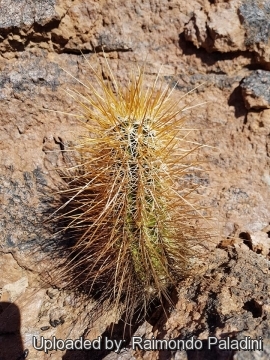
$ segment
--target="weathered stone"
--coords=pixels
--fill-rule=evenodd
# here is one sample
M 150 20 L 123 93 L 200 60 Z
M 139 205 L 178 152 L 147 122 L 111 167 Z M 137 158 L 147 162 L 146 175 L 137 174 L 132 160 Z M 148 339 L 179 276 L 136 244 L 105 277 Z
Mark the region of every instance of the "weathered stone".
M 247 34 L 246 35 L 246 42 L 249 46 L 249 44 L 254 44 L 262 42 L 268 44 L 270 37 L 270 29 L 269 25 L 270 17 L 270 6 L 269 2 L 265 2 L 260 0 L 245 0 L 239 8 L 239 12 L 242 17 Z
M 264 109 L 266 110 L 258 111 L 250 111 L 247 116 L 247 122 L 250 126 L 250 130 L 254 132 L 255 134 L 263 136 L 268 136 L 270 132 L 270 109 Z
M 14 0 L 0 0 L 0 28 L 5 29 L 5 28 L 20 27 L 24 25 L 30 26 L 35 23 L 43 25 L 50 18 L 55 15 L 55 0 L 22 0 L 18 1 Z M 15 38 L 14 41 L 19 40 L 19 35 L 16 40 Z
M 186 39 L 193 42 L 198 47 L 202 47 L 210 51 L 230 52 L 231 51 L 245 50 L 245 46 L 244 42 L 245 36 L 245 30 L 241 27 L 237 11 L 237 2 L 233 1 L 228 3 L 219 3 L 207 9 L 203 8 L 194 12 L 193 16 L 190 21 L 185 27 L 185 35 Z
M 205 343 L 205 348 L 201 350 L 181 352 L 183 356 L 178 359 L 185 359 L 186 353 L 188 360 L 191 356 L 208 359 L 229 359 L 234 355 L 233 359 L 242 359 L 246 351 L 235 352 L 231 351 L 208 350 L 206 345 L 208 336 L 216 336 L 220 338 L 230 336 L 234 339 L 243 339 L 245 335 L 255 339 L 264 334 L 265 344 L 264 350 L 255 352 L 260 358 L 267 359 L 269 351 L 269 340 L 270 322 L 266 321 L 262 326 L 262 319 L 269 316 L 269 304 L 268 293 L 270 284 L 264 281 L 264 277 L 268 272 L 268 264 L 264 257 L 252 252 L 243 244 L 238 244 L 225 251 L 220 249 L 215 252 L 216 259 L 210 262 L 208 269 L 202 278 L 186 280 L 188 281 L 179 288 L 179 300 L 176 306 L 176 310 L 171 313 L 168 319 L 163 319 L 153 328 L 149 327 L 144 329 L 145 338 L 149 339 L 153 336 L 158 339 L 187 339 L 194 335 Z M 126 359 L 138 358 L 161 359 L 166 353 L 169 359 L 170 351 L 157 351 L 151 355 L 146 351 L 132 351 L 128 349 L 127 353 L 120 354 L 118 359 Z M 113 355 L 105 359 L 114 359 Z M 248 359 L 257 359 L 256 354 L 255 356 Z M 242 269 L 246 272 L 244 276 Z M 188 328 L 185 326 L 188 321 Z
M 245 77 L 241 85 L 243 95 L 245 103 L 247 109 L 263 109 L 270 108 L 270 72 L 261 70 L 255 70 L 249 77 Z
M 256 1 L 156 1 L 141 2 L 80 0 L 48 1 L 0 1 L 0 113 L 0 230 L 0 357 L 7 360 L 20 358 L 28 348 L 30 360 L 53 359 L 126 359 L 189 359 L 193 357 L 209 359 L 257 359 L 269 359 L 269 321 L 269 222 L 270 216 L 269 193 L 270 180 L 269 103 L 269 72 L 261 70 L 250 73 L 250 66 L 268 66 L 268 3 Z M 33 335 L 39 338 L 78 339 L 83 333 L 88 340 L 106 334 L 115 314 L 105 311 L 90 298 L 84 299 L 75 294 L 50 286 L 56 282 L 61 284 L 61 278 L 56 280 L 51 270 L 58 260 L 55 223 L 47 221 L 54 210 L 58 191 L 63 182 L 55 168 L 63 166 L 63 147 L 76 139 L 80 132 L 76 118 L 64 114 L 78 114 L 76 103 L 64 92 L 68 87 L 82 92 L 82 86 L 63 70 L 67 70 L 81 81 L 97 86 L 88 64 L 109 81 L 111 76 L 101 49 L 104 48 L 110 67 L 121 86 L 125 86 L 132 71 L 139 65 L 145 64 L 146 81 L 152 82 L 159 70 L 164 83 L 175 87 L 174 96 L 179 99 L 198 84 L 202 84 L 197 90 L 180 101 L 189 106 L 187 127 L 196 129 L 196 141 L 215 147 L 210 149 L 205 147 L 205 161 L 209 170 L 201 176 L 194 174 L 192 180 L 204 187 L 198 191 L 204 194 L 202 204 L 212 208 L 217 218 L 215 225 L 217 236 L 209 247 L 214 250 L 206 256 L 205 262 L 197 275 L 180 283 L 174 298 L 176 307 L 167 307 L 167 318 L 160 311 L 136 330 L 135 334 L 147 338 L 186 338 L 194 335 L 205 341 L 209 334 L 220 336 L 227 334 L 235 338 L 264 336 L 264 353 L 206 351 L 194 353 L 178 351 L 174 354 L 164 351 L 132 351 L 127 345 L 127 351 L 117 355 L 113 352 L 53 351 L 48 354 L 33 349 L 32 343 Z M 115 329 L 111 336 L 120 336 Z
M 201 1 L 202 5 L 199 9 L 195 8 L 189 19 L 185 26 L 185 39 L 192 42 L 197 48 L 202 47 L 210 52 L 218 51 L 223 53 L 245 51 L 249 51 L 254 55 L 254 62 L 263 63 L 266 68 L 270 68 L 270 47 L 269 36 L 270 32 L 269 28 L 270 10 L 268 2 L 260 0 L 248 0 L 243 2 L 238 0 L 233 0 L 229 2 L 217 1 L 212 2 L 210 6 L 208 1 Z

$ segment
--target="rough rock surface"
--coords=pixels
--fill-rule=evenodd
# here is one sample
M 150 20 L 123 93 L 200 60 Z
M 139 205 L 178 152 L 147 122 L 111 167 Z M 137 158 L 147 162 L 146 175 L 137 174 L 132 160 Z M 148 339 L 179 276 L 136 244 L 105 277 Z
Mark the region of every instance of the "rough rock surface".
M 270 107 L 270 91 L 269 87 L 270 83 L 270 76 L 269 71 L 258 70 L 255 71 L 249 76 L 244 79 L 241 85 L 243 95 L 245 103 L 247 109 L 256 109 L 260 110 L 262 109 L 266 109 Z
M 1 28 L 9 28 L 16 27 L 20 28 L 21 26 L 26 25 L 30 26 L 35 23 L 40 24 L 44 21 L 56 13 L 54 8 L 55 2 L 54 0 L 49 0 L 44 2 L 39 0 L 37 1 L 29 0 L 17 1 L 9 0 L 7 1 L 1 1 L 0 6 L 1 6 L 0 25 Z
M 270 175 L 270 142 L 269 71 L 270 65 L 269 22 L 269 5 L 267 1 L 253 0 L 242 1 L 172 0 L 123 1 L 66 0 L 60 1 L 0 0 L 0 229 L 0 360 L 39 359 L 180 359 L 268 359 L 270 355 L 270 309 L 269 296 L 270 212 L 269 197 Z M 173 295 L 175 308 L 167 307 L 167 317 L 158 309 L 148 321 L 133 327 L 135 334 L 149 338 L 181 339 L 195 336 L 205 342 L 208 336 L 229 336 L 233 339 L 264 337 L 264 351 L 190 351 L 133 351 L 128 344 L 127 349 L 119 354 L 102 351 L 52 351 L 47 354 L 32 348 L 32 336 L 50 338 L 54 336 L 60 339 L 84 337 L 91 340 L 107 333 L 113 314 L 105 313 L 91 320 L 88 314 L 95 304 L 93 300 L 78 302 L 74 294 L 53 288 L 49 273 L 55 262 L 54 249 L 55 230 L 52 223 L 46 222 L 62 182 L 55 168 L 62 165 L 62 144 L 74 140 L 79 131 L 75 118 L 62 113 L 76 113 L 76 106 L 64 90 L 70 87 L 80 90 L 80 85 L 62 69 L 82 80 L 87 79 L 94 83 L 88 63 L 109 78 L 102 48 L 104 48 L 112 70 L 119 81 L 125 84 L 132 68 L 145 62 L 147 79 L 152 82 L 162 65 L 161 75 L 165 83 L 176 84 L 176 96 L 180 96 L 200 84 L 200 88 L 184 100 L 192 104 L 205 103 L 188 111 L 188 124 L 196 130 L 196 140 L 214 147 L 205 150 L 206 172 L 197 180 L 204 186 L 201 190 L 205 204 L 211 207 L 217 219 L 215 225 L 218 235 L 212 245 L 212 250 L 197 276 L 183 281 Z M 113 336 L 121 336 L 121 322 L 115 328 Z M 47 272 L 47 282 L 43 282 L 39 274 Z
M 209 335 L 214 334 L 220 338 L 225 338 L 229 333 L 233 339 L 240 339 L 244 336 L 250 336 L 254 338 L 262 335 L 265 339 L 264 343 L 265 357 L 270 353 L 269 328 L 266 330 L 264 321 L 269 311 L 269 286 L 265 282 L 265 277 L 269 271 L 267 262 L 264 256 L 257 257 L 256 253 L 252 252 L 243 244 L 238 243 L 228 249 L 222 245 L 215 252 L 215 258 L 210 259 L 210 264 L 203 276 L 188 280 L 181 284 L 178 290 L 178 301 L 167 319 L 163 315 L 153 327 L 144 328 L 148 340 L 153 336 L 157 339 L 187 339 L 194 336 L 206 343 Z M 186 351 L 187 359 L 228 359 L 232 358 L 237 359 L 241 358 L 232 351 L 210 350 Z M 161 359 L 180 358 L 184 356 L 185 351 L 172 352 L 163 350 L 153 353 L 150 359 Z M 127 354 L 123 353 L 121 359 L 132 358 L 147 358 L 147 351 L 132 351 L 127 348 Z M 106 359 L 114 359 L 113 355 L 108 355 Z M 137 335 L 141 334 L 142 329 L 137 329 Z M 258 356 L 262 356 L 258 350 Z M 247 355 L 247 359 L 253 359 Z M 242 268 L 246 270 L 244 274 Z
M 193 8 L 190 15 L 190 19 L 185 25 L 185 39 L 192 42 L 197 48 L 202 47 L 211 52 L 218 51 L 223 53 L 234 52 L 251 52 L 254 56 L 254 61 L 269 69 L 270 60 L 269 45 L 269 40 L 270 36 L 269 27 L 270 12 L 269 3 L 262 0 L 247 0 L 243 2 L 239 0 L 225 1 L 213 1 L 196 1 L 189 6 Z

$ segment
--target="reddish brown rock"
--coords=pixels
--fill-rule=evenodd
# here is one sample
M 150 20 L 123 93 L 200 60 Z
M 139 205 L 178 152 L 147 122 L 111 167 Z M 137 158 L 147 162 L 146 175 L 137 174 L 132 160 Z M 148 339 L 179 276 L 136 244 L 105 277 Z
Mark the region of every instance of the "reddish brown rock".
M 185 36 L 186 40 L 190 41 L 198 48 L 203 47 L 209 52 L 217 51 L 222 53 L 235 52 L 250 52 L 254 58 L 254 62 L 261 64 L 268 69 L 270 65 L 270 41 L 269 43 L 270 36 L 268 24 L 270 18 L 269 3 L 259 0 L 248 0 L 244 2 L 237 0 L 231 1 L 212 1 L 214 2 L 205 1 L 195 2 L 193 11 L 188 14 L 189 20 L 185 25 Z M 197 6 L 200 2 L 200 7 Z
M 206 0 L 203 7 L 198 10 L 195 10 L 189 22 L 185 27 L 185 34 L 186 40 L 191 41 L 198 47 L 202 47 L 209 51 L 229 52 L 242 50 L 246 50 L 245 41 L 245 31 L 240 22 L 238 14 L 239 1 L 219 2 L 210 6 Z
M 0 1 L 1 54 L 0 59 L 0 209 L 1 214 L 0 263 L 0 349 L 5 347 L 4 360 L 21 356 L 28 349 L 28 359 L 95 359 L 190 359 L 194 356 L 217 359 L 268 359 L 270 350 L 269 303 L 269 230 L 270 216 L 269 193 L 270 180 L 269 163 L 269 117 L 267 85 L 262 79 L 268 75 L 269 57 L 268 30 L 263 25 L 268 18 L 267 2 L 251 1 L 156 1 L 67 1 L 56 2 L 48 0 L 31 2 Z M 63 68 L 82 81 L 88 80 L 95 85 L 88 62 L 105 77 L 110 78 L 101 48 L 105 49 L 109 64 L 120 83 L 126 84 L 130 71 L 145 61 L 147 79 L 152 82 L 162 65 L 161 76 L 165 83 L 176 85 L 175 96 L 179 98 L 198 84 L 204 84 L 182 102 L 191 102 L 190 106 L 205 103 L 187 112 L 188 126 L 196 129 L 196 140 L 213 147 L 204 149 L 205 172 L 199 176 L 194 173 L 194 179 L 201 184 L 202 202 L 211 208 L 217 220 L 214 224 L 217 235 L 210 247 L 213 251 L 196 277 L 184 280 L 173 295 L 175 308 L 167 306 L 167 318 L 157 309 L 151 320 L 134 329 L 139 336 L 165 338 L 183 338 L 193 335 L 204 341 L 210 333 L 219 336 L 227 334 L 235 338 L 264 336 L 265 352 L 203 352 L 199 353 L 134 351 L 127 346 L 127 351 L 118 355 L 112 352 L 54 351 L 48 354 L 34 350 L 31 344 L 33 336 L 48 338 L 75 339 L 84 334 L 89 340 L 105 334 L 115 314 L 103 313 L 100 307 L 92 319 L 88 316 L 95 304 L 93 300 L 81 301 L 70 292 L 51 287 L 54 282 L 51 271 L 55 263 L 55 223 L 46 221 L 55 207 L 56 193 L 63 182 L 55 168 L 63 165 L 62 148 L 77 137 L 80 131 L 75 118 L 46 110 L 51 109 L 66 113 L 77 113 L 76 104 L 63 91 L 68 88 L 83 89 Z M 253 65 L 265 67 L 257 72 L 248 70 Z M 15 326 L 7 331 L 11 317 Z M 116 326 L 114 336 L 120 336 Z M 251 80 L 240 83 L 243 78 Z M 85 58 L 79 53 L 85 51 Z

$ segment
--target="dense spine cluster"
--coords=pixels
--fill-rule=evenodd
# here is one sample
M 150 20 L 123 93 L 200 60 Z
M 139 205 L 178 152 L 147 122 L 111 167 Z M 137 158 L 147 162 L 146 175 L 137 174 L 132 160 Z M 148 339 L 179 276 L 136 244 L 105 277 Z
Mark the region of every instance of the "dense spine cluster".
M 144 69 L 140 68 L 137 76 L 133 74 L 127 87 L 120 87 L 112 75 L 113 80 L 111 85 L 95 74 L 99 84 L 99 91 L 91 85 L 85 85 L 85 94 L 69 91 L 70 95 L 77 101 L 81 108 L 83 119 L 80 123 L 84 130 L 84 134 L 70 150 L 74 152 L 77 163 L 66 172 L 67 188 L 60 192 L 65 202 L 61 208 L 67 223 L 66 229 L 72 236 L 73 242 L 64 272 L 69 278 L 69 283 L 78 284 L 88 292 L 99 294 L 117 308 L 122 305 L 128 317 L 132 316 L 135 308 L 141 304 L 145 312 L 149 303 L 155 297 L 168 297 L 168 288 L 186 275 L 190 268 L 190 260 L 203 237 L 203 230 L 195 228 L 195 222 L 199 215 L 192 202 L 194 186 L 186 180 L 195 164 L 194 152 L 201 146 L 187 139 L 190 131 L 183 128 L 182 109 L 173 94 L 174 90 L 162 84 L 157 77 L 153 84 L 147 86 L 144 80 Z

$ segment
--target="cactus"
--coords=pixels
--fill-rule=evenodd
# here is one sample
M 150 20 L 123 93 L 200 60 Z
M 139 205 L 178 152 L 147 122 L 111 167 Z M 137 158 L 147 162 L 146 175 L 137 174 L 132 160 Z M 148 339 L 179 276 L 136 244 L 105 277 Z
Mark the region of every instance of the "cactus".
M 139 305 L 146 314 L 149 303 L 155 298 L 170 298 L 168 289 L 192 271 L 193 258 L 206 234 L 202 228 L 196 228 L 195 222 L 202 217 L 193 199 L 195 186 L 187 180 L 197 162 L 193 156 L 201 145 L 189 140 L 190 130 L 184 128 L 184 121 L 182 114 L 185 109 L 179 105 L 181 99 L 176 100 L 175 91 L 168 85 L 164 85 L 158 75 L 153 84 L 147 86 L 145 79 L 145 71 L 143 66 L 137 73 L 132 74 L 127 87 L 119 85 L 111 72 L 112 82 L 107 82 L 95 72 L 95 76 L 99 86 L 99 90 L 87 83 L 84 94 L 71 90 L 67 90 L 78 104 L 82 112 L 82 119 L 78 120 L 84 132 L 75 145 L 70 147 L 76 163 L 65 171 L 66 188 L 60 192 L 63 199 L 61 214 L 67 222 L 66 231 L 72 235 L 72 242 L 63 272 L 67 279 L 66 283 L 79 287 L 92 294 L 99 294 L 102 299 L 109 299 L 109 303 L 117 309 L 121 307 L 129 319 Z

